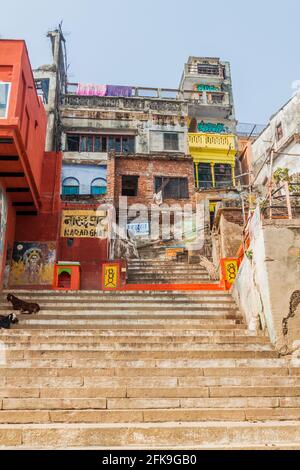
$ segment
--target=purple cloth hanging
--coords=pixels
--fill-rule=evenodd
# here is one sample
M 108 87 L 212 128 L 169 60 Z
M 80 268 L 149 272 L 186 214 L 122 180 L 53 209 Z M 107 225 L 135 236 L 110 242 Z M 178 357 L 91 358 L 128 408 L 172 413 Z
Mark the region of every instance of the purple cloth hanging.
M 108 96 L 123 97 L 131 97 L 132 95 L 132 87 L 125 86 L 121 86 L 107 85 L 106 95 Z
M 77 91 L 76 93 L 77 95 L 86 96 L 105 96 L 106 92 L 106 85 L 83 84 L 79 83 L 77 87 Z

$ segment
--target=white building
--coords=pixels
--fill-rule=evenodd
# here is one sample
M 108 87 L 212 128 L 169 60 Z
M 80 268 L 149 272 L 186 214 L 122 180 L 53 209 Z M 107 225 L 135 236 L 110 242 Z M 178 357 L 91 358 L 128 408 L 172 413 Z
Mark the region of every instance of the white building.
M 270 168 L 271 154 L 273 149 L 273 173 L 279 168 L 287 168 L 289 171 L 289 175 L 300 174 L 300 137 L 299 133 L 300 129 L 300 91 L 295 95 L 275 114 L 271 117 L 268 125 L 252 144 L 253 164 L 253 179 L 255 188 L 261 188 L 266 185 L 270 172 Z

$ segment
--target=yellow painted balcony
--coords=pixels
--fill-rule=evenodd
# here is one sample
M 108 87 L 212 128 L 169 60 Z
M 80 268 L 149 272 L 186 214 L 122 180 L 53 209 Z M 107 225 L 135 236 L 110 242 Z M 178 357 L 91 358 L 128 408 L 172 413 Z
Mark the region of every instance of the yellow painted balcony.
M 235 136 L 232 134 L 222 134 L 200 133 L 188 133 L 189 145 L 189 151 L 195 163 L 201 162 L 226 163 L 233 165 L 235 161 L 236 149 Z
M 232 134 L 222 134 L 200 133 L 189 133 L 188 136 L 190 149 L 203 150 L 225 151 L 227 152 L 231 150 L 235 152 L 235 136 Z

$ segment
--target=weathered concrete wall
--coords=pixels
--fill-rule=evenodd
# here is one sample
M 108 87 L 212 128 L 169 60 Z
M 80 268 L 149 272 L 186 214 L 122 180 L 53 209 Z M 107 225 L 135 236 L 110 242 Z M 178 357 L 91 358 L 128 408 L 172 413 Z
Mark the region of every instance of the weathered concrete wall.
M 145 101 L 141 99 L 141 104 L 145 109 L 142 113 L 130 110 L 124 112 L 121 108 L 117 110 L 103 109 L 87 109 L 77 106 L 78 107 L 61 106 L 61 114 L 64 133 L 71 132 L 83 133 L 88 132 L 103 134 L 111 134 L 130 135 L 135 136 L 135 153 L 147 153 L 157 151 L 161 152 L 164 151 L 164 142 L 163 135 L 165 132 L 178 133 L 178 148 L 177 152 L 188 153 L 187 134 L 188 130 L 187 119 L 184 110 L 175 113 L 172 110 L 172 104 L 165 103 L 165 111 L 160 114 L 154 113 L 146 109 Z M 65 134 L 62 140 L 65 149 Z M 179 111 L 181 104 L 177 104 Z M 120 107 L 122 103 L 122 99 L 120 99 Z
M 108 154 L 105 152 L 64 152 L 63 155 L 63 161 L 66 163 L 71 163 L 78 164 L 82 163 L 98 165 L 107 165 Z
M 246 256 L 243 261 L 236 281 L 232 290 L 233 295 L 245 316 L 248 326 L 252 329 L 259 316 L 263 329 L 266 328 L 273 343 L 280 349 L 287 342 L 288 346 L 292 347 L 294 341 L 300 338 L 300 309 L 295 301 L 294 317 L 287 322 L 287 336 L 283 336 L 283 319 L 289 316 L 291 298 L 298 297 L 294 293 L 300 289 L 300 220 L 261 221 L 259 211 L 257 209 L 250 226 L 251 242 L 248 252 L 251 250 L 252 255 L 250 261 Z
M 54 150 L 55 138 L 56 121 L 58 112 L 57 105 L 57 75 L 54 66 L 49 66 L 45 66 L 45 70 L 39 69 L 33 71 L 34 78 L 38 80 L 49 80 L 49 90 L 47 103 L 44 103 L 45 108 L 47 113 L 47 129 L 45 149 L 46 151 L 50 151 Z

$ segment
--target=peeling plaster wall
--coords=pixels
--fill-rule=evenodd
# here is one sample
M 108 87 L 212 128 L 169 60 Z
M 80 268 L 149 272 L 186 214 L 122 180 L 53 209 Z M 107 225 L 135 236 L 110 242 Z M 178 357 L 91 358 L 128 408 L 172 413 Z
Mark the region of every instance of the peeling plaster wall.
M 242 263 L 235 283 L 232 289 L 232 294 L 244 315 L 246 319 L 248 327 L 253 330 L 257 325 L 259 316 L 262 327 L 268 331 L 271 341 L 279 348 L 284 345 L 286 339 L 288 346 L 291 347 L 294 341 L 300 338 L 300 306 L 296 311 L 295 317 L 289 320 L 287 338 L 283 337 L 282 324 L 283 319 L 288 316 L 290 308 L 290 299 L 293 293 L 300 289 L 300 220 L 261 221 L 258 208 L 251 222 L 250 230 L 251 242 L 249 249 L 254 254 L 250 261 L 246 256 Z
M 280 346 L 282 342 L 282 321 L 289 313 L 291 295 L 300 288 L 300 220 L 295 220 L 289 221 L 283 220 L 274 222 L 270 221 L 266 222 L 263 226 L 266 256 L 266 264 L 270 288 L 270 297 L 275 336 Z M 300 315 L 296 313 L 295 317 L 288 322 L 288 329 L 287 340 L 290 347 L 296 339 L 300 339 Z

